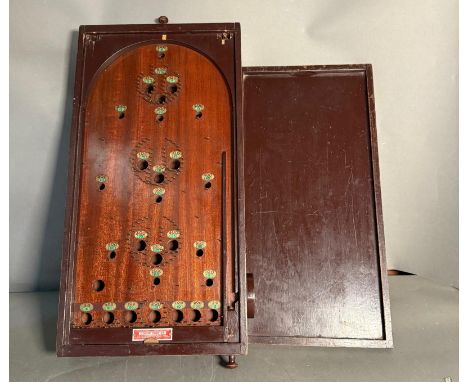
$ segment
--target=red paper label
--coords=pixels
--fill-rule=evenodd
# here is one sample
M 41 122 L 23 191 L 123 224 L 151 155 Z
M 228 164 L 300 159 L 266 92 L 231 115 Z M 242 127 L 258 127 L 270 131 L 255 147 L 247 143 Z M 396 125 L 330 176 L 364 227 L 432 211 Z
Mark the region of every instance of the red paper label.
M 151 328 L 149 329 L 133 329 L 132 337 L 132 341 L 144 341 L 149 339 L 156 340 L 172 340 L 172 334 L 173 328 Z

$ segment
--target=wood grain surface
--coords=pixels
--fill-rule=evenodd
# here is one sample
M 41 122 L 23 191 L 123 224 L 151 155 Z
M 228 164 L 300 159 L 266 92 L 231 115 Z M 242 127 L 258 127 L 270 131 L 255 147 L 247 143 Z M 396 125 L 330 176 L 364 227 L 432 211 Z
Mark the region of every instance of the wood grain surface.
M 230 223 L 231 115 L 229 95 L 221 74 L 208 59 L 195 51 L 178 45 L 161 43 L 145 45 L 125 52 L 98 74 L 93 83 L 86 102 L 82 171 L 81 179 L 74 302 L 74 325 L 78 327 L 164 326 L 220 325 L 220 312 L 222 269 L 222 251 L 230 251 Z M 109 315 L 101 306 L 115 306 L 113 323 L 106 322 Z M 93 304 L 93 311 L 82 314 L 80 304 Z M 163 307 L 155 311 L 150 308 L 150 302 L 160 302 Z M 137 309 L 125 309 L 126 302 L 138 302 Z M 174 302 L 185 303 L 185 308 L 173 309 Z M 216 300 L 215 310 L 207 305 Z M 85 319 L 86 314 L 91 314 L 92 322 Z M 130 311 L 136 314 L 132 319 Z
M 247 348 L 245 278 L 245 252 L 241 250 L 243 233 L 237 221 L 243 221 L 243 207 L 237 203 L 243 199 L 243 188 L 237 183 L 243 168 L 237 162 L 243 150 L 243 135 L 241 123 L 241 87 L 240 28 L 238 23 L 218 24 L 97 25 L 80 27 L 75 80 L 73 119 L 70 144 L 69 176 L 62 263 L 57 340 L 58 356 L 169 354 L 246 354 Z M 144 342 L 132 338 L 133 329 L 154 334 L 159 327 L 164 334 L 172 331 L 172 340 L 159 341 L 153 337 Z
M 253 342 L 303 345 L 385 347 L 392 345 L 385 262 L 371 67 L 364 65 L 351 66 L 244 68 L 245 179 L 247 271 L 255 276 L 256 313 L 254 319 L 249 320 L 249 340 Z

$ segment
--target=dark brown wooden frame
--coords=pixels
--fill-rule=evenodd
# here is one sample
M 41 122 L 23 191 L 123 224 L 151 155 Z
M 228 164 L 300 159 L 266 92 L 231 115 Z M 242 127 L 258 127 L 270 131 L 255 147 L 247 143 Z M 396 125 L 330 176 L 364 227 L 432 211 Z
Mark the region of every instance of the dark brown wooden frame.
M 244 217 L 243 174 L 242 155 L 243 151 L 242 108 L 242 79 L 240 51 L 240 25 L 236 23 L 221 23 L 219 24 L 165 24 L 81 26 L 79 30 L 79 39 L 76 65 L 74 98 L 69 158 L 69 174 L 61 272 L 57 342 L 57 356 L 88 356 L 161 355 L 217 354 L 222 355 L 247 354 L 245 254 L 245 245 L 243 225 Z M 94 74 L 104 62 L 117 52 L 129 45 L 156 39 L 160 41 L 163 34 L 167 34 L 170 39 L 192 47 L 190 39 L 198 33 L 222 34 L 227 33 L 232 34 L 235 60 L 233 79 L 230 85 L 232 103 L 235 111 L 233 115 L 234 137 L 233 163 L 234 167 L 233 190 L 234 219 L 233 226 L 233 249 L 236 262 L 236 283 L 239 292 L 236 328 L 232 328 L 238 333 L 238 342 L 218 342 L 190 343 L 189 339 L 182 343 L 148 344 L 131 344 L 123 345 L 103 344 L 83 345 L 70 343 L 70 310 L 73 288 L 76 219 L 79 188 L 82 132 L 82 103 L 86 95 L 86 88 Z M 100 64 L 96 64 L 92 70 L 86 72 L 85 67 L 86 62 L 85 57 L 87 45 L 92 45 L 100 35 L 118 34 L 123 38 L 118 43 L 111 47 L 109 52 L 105 52 Z M 218 67 L 223 73 L 223 63 L 218 63 Z
M 324 65 L 302 66 L 243 67 L 243 75 L 253 76 L 288 72 L 293 73 L 311 71 L 364 71 L 366 75 L 368 116 L 369 122 L 372 169 L 373 188 L 376 217 L 379 273 L 382 313 L 382 324 L 384 336 L 383 340 L 368 339 L 344 339 L 300 337 L 270 337 L 249 335 L 250 343 L 308 346 L 337 347 L 393 348 L 393 344 L 387 271 L 385 252 L 385 247 L 383 217 L 381 197 L 380 178 L 375 108 L 372 64 L 359 64 L 355 65 Z

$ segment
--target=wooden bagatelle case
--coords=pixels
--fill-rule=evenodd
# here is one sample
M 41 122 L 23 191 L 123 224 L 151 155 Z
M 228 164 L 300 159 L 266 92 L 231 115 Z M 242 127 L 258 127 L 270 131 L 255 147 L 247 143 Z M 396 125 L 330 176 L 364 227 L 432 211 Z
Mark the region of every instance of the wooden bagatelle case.
M 243 198 L 238 158 L 242 152 L 240 30 L 239 24 L 218 24 L 84 26 L 80 28 L 70 152 L 69 185 L 60 297 L 57 352 L 61 356 L 167 354 L 245 354 L 247 346 L 245 277 L 245 252 L 239 248 L 242 239 L 238 221 L 244 218 L 237 201 Z
M 236 367 L 233 355 L 247 353 L 247 339 L 254 343 L 331 346 L 393 347 L 386 269 L 371 65 L 275 67 L 241 68 L 239 24 L 166 24 L 156 25 L 85 26 L 80 28 L 71 141 L 68 200 L 62 269 L 57 346 L 57 355 L 230 354 L 229 367 Z

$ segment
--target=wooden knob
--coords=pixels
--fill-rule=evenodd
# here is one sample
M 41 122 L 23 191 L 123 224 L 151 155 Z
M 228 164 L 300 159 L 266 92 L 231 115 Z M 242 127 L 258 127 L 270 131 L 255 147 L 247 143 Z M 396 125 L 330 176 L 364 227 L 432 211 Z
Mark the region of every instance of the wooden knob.
M 161 24 L 167 24 L 168 22 L 168 17 L 164 16 L 160 16 L 158 19 L 158 22 Z

